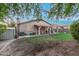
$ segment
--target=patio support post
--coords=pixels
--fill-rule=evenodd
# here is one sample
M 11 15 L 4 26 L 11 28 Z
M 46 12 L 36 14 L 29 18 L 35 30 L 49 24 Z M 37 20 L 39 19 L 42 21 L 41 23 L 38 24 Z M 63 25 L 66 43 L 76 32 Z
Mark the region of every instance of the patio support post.
M 57 28 L 57 34 L 59 32 L 59 28 L 57 26 L 56 30 Z
M 50 29 L 49 34 L 51 34 L 51 27 L 48 29 Z
M 40 35 L 40 31 L 41 27 L 39 25 L 38 30 L 38 35 Z

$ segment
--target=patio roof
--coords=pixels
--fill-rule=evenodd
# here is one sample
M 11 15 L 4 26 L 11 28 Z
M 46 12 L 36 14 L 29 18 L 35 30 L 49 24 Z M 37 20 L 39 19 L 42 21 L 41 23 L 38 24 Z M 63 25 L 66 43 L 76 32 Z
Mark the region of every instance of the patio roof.
M 37 20 L 32 20 L 20 23 L 20 24 L 31 23 L 29 22 L 39 21 L 43 21 L 50 25 L 53 25 L 48 22 L 42 19 L 35 19 Z

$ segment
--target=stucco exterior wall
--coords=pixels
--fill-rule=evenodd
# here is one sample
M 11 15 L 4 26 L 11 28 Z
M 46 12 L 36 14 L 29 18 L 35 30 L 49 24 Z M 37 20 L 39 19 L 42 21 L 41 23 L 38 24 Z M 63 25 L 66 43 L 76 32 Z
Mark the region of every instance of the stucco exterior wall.
M 34 23 L 36 22 L 32 22 L 30 23 L 21 24 L 20 27 L 20 32 L 22 32 L 29 33 L 34 31 Z
M 49 24 L 43 21 L 34 21 L 32 22 L 31 22 L 20 24 L 20 32 L 24 32 L 28 34 L 33 32 L 37 32 L 37 31 L 34 27 L 34 25 L 45 26 L 51 26 Z

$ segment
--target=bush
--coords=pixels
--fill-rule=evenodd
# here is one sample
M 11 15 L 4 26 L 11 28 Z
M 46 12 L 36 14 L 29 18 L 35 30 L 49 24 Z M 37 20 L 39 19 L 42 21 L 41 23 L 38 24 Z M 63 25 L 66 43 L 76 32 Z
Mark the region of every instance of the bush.
M 74 22 L 73 23 L 70 27 L 70 30 L 72 35 L 75 40 L 77 40 L 78 43 L 79 41 L 79 20 L 78 20 Z
M 1 22 L 0 23 L 0 38 L 3 32 L 4 33 L 7 29 L 7 28 L 6 24 L 5 24 Z

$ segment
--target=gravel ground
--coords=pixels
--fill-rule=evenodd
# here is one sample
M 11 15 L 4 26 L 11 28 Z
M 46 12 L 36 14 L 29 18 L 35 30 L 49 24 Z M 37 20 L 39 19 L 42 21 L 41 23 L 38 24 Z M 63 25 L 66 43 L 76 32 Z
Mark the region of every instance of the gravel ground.
M 5 43 L 12 42 L 6 46 L 0 53 L 0 55 L 5 56 L 79 56 L 79 44 L 75 41 L 69 41 L 61 42 L 57 41 L 59 42 L 55 41 L 47 43 L 44 43 L 40 44 L 42 43 L 38 44 L 33 44 L 29 43 L 25 40 L 14 40 L 13 42 L 9 41 L 0 42 L 0 47 L 4 46 L 5 45 L 7 44 Z

